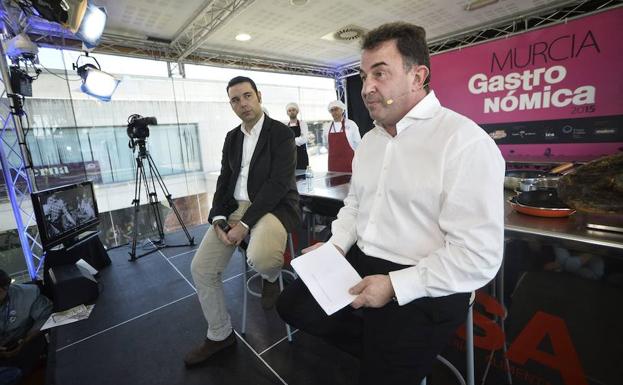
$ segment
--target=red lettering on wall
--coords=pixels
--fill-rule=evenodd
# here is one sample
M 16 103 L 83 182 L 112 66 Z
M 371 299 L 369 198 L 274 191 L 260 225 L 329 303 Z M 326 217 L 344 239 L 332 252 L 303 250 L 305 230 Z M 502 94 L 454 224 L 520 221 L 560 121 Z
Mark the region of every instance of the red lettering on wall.
M 579 358 L 571 340 L 565 322 L 560 318 L 544 312 L 538 311 L 521 332 L 510 347 L 507 353 L 508 358 L 516 363 L 524 365 L 530 359 L 559 371 L 566 385 L 588 385 L 583 372 Z M 553 349 L 553 354 L 541 350 L 537 347 L 548 335 Z

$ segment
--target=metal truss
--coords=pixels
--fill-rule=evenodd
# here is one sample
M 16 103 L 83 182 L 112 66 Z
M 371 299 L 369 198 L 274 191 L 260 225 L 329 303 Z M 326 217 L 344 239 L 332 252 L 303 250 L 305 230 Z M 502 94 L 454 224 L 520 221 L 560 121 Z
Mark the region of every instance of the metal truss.
M 101 53 L 171 62 L 173 63 L 207 65 L 285 73 L 315 76 L 329 77 L 333 78 L 336 72 L 334 68 L 294 62 L 272 59 L 237 55 L 232 53 L 199 50 L 187 56 L 182 60 L 178 60 L 178 53 L 172 49 L 170 45 L 166 43 L 105 34 L 95 51 Z M 81 43 L 71 36 L 52 33 L 48 30 L 44 33 L 40 30 L 30 29 L 31 39 L 39 46 L 55 48 L 61 47 L 72 50 L 81 50 Z
M 200 47 L 208 38 L 211 33 L 233 17 L 236 14 L 240 12 L 256 1 L 254 0 L 211 0 L 197 15 L 177 36 L 170 44 L 171 48 L 178 53 L 176 61 L 181 61 Z
M 337 100 L 341 100 L 343 102 L 348 106 L 348 95 L 346 85 L 346 81 L 344 77 L 340 77 L 336 76 L 335 78 L 334 76 L 334 81 L 336 93 Z M 344 111 L 346 115 L 346 118 L 348 118 L 348 108 Z
M 207 4 L 204 8 L 178 35 L 172 42 L 137 38 L 108 34 L 104 34 L 101 44 L 96 48 L 97 52 L 159 60 L 183 64 L 194 64 L 219 66 L 326 77 L 337 79 L 359 74 L 359 62 L 355 62 L 336 68 L 266 58 L 245 56 L 234 53 L 201 50 L 201 46 L 213 31 L 256 0 L 214 0 Z M 434 54 L 530 30 L 608 8 L 616 7 L 622 4 L 622 0 L 575 0 L 554 2 L 546 8 L 542 8 L 518 17 L 498 20 L 491 24 L 453 34 L 449 36 L 437 38 L 429 42 L 430 53 Z M 38 45 L 80 50 L 82 44 L 59 26 L 56 31 L 48 25 L 40 29 L 41 23 L 53 24 L 36 19 L 28 25 L 27 31 Z
M 472 30 L 451 36 L 435 39 L 429 42 L 429 50 L 430 54 L 435 54 L 454 49 L 468 46 L 485 41 L 491 40 L 539 28 L 548 25 L 567 21 L 572 18 L 585 15 L 608 8 L 615 7 L 623 3 L 621 0 L 582 0 L 580 1 L 567 2 L 563 8 L 551 9 L 543 11 L 536 10 L 531 14 L 524 15 L 518 18 L 516 17 L 510 20 L 505 20 L 495 25 Z
M 530 14 L 501 21 L 495 24 L 432 40 L 429 43 L 429 54 L 436 54 L 454 49 L 466 47 L 475 44 L 539 28 L 551 24 L 565 22 L 572 18 L 589 14 L 609 8 L 614 8 L 623 4 L 622 0 L 583 0 L 579 1 L 566 2 L 564 8 L 556 9 L 538 10 Z M 342 78 L 358 74 L 360 62 L 355 62 L 338 68 L 335 76 Z
M 34 179 L 26 142 L 26 134 L 23 129 L 22 122 L 23 113 L 22 108 L 22 97 L 12 92 L 4 49 L 0 43 L 0 72 L 4 87 L 2 95 L 8 98 L 0 100 L 0 116 L 2 127 L 0 134 L 0 161 L 8 195 L 16 224 L 16 228 L 28 270 L 31 279 L 35 280 L 43 264 L 45 254 L 39 240 L 39 235 L 30 196 Z

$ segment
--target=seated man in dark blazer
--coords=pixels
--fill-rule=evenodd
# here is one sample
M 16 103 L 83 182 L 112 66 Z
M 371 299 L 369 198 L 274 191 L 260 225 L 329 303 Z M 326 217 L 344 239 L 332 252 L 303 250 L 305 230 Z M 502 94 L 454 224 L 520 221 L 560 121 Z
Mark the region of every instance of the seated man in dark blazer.
M 214 354 L 236 342 L 229 315 L 225 304 L 222 280 L 222 273 L 230 260 L 235 248 L 250 234 L 247 251 L 248 263 L 263 277 L 262 306 L 266 309 L 272 308 L 279 294 L 278 278 L 283 264 L 283 255 L 286 245 L 287 235 L 298 223 L 300 216 L 298 205 L 299 198 L 295 182 L 296 148 L 293 133 L 288 127 L 264 114 L 261 105 L 261 95 L 252 79 L 245 77 L 235 77 L 227 84 L 227 91 L 232 109 L 242 121 L 241 125 L 228 132 L 223 148 L 221 172 L 218 181 L 209 218 L 211 224 L 192 261 L 191 270 L 202 309 L 208 324 L 207 337 L 202 344 L 185 355 L 185 365 L 191 366 L 204 362 Z

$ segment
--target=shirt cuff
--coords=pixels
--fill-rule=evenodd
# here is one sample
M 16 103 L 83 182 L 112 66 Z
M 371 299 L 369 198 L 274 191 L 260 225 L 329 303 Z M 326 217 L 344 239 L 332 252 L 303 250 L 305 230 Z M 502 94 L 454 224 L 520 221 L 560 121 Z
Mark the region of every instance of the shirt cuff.
M 348 252 L 354 243 L 349 240 L 348 237 L 333 235 L 328 241 L 330 243 L 340 248 L 344 253 L 348 253 Z
M 302 137 L 296 137 L 295 139 L 295 143 L 297 146 L 301 146 L 307 143 L 307 142 L 306 138 Z
M 212 219 L 212 223 L 214 223 L 216 221 L 221 220 L 225 220 L 227 223 L 227 218 L 225 216 L 219 215 L 218 216 L 214 216 Z
M 239 223 L 243 226 L 248 230 L 249 230 L 249 225 L 248 225 L 242 221 L 239 221 Z
M 407 268 L 390 272 L 389 275 L 395 294 L 396 300 L 400 306 L 407 304 L 413 300 L 427 296 L 426 289 L 422 282 L 417 266 L 413 266 Z

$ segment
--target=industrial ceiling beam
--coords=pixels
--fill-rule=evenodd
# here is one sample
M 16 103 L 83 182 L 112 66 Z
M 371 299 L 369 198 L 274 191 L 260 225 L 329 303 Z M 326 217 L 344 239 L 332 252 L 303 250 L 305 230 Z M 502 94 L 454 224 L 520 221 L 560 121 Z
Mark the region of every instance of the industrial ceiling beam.
M 623 2 L 619 0 L 577 0 L 565 3 L 566 7 L 554 9 L 550 7 L 531 12 L 520 17 L 505 19 L 501 21 L 447 36 L 433 39 L 428 42 L 429 52 L 432 55 L 459 48 L 464 48 L 479 43 L 513 35 L 522 32 L 533 30 L 551 24 L 566 22 L 570 19 L 601 11 L 605 9 L 623 6 Z M 359 73 L 360 62 L 358 61 L 336 68 L 337 77 L 346 77 Z
M 209 38 L 210 34 L 228 21 L 234 16 L 250 5 L 256 0 L 210 0 L 197 15 L 174 39 L 170 45 L 172 49 L 178 53 L 177 61 L 182 61 L 196 50 Z
M 191 64 L 222 66 L 229 67 L 335 78 L 340 78 L 359 74 L 359 61 L 335 68 L 268 58 L 249 57 L 234 53 L 208 51 L 199 48 L 209 34 L 209 30 L 199 37 L 199 20 L 207 16 L 202 14 L 210 7 L 206 7 L 178 36 L 172 43 L 135 38 L 121 35 L 104 34 L 101 44 L 94 51 L 125 56 Z M 566 2 L 567 6 L 555 10 L 549 9 L 538 14 L 531 13 L 501 22 L 430 41 L 429 48 L 431 54 L 438 53 L 530 30 L 554 23 L 563 22 L 571 18 L 601 10 L 621 6 L 621 0 L 577 0 L 572 2 Z M 36 24 L 31 24 L 28 31 L 38 44 L 59 48 L 80 50 L 81 43 L 61 28 L 51 32 L 49 26 L 45 28 L 37 28 Z M 225 2 L 233 6 L 229 12 L 239 12 L 242 6 L 241 0 L 216 0 L 210 3 Z M 194 39 L 183 37 L 193 35 Z M 225 21 L 221 19 L 219 26 Z M 180 60 L 182 52 L 185 56 Z

